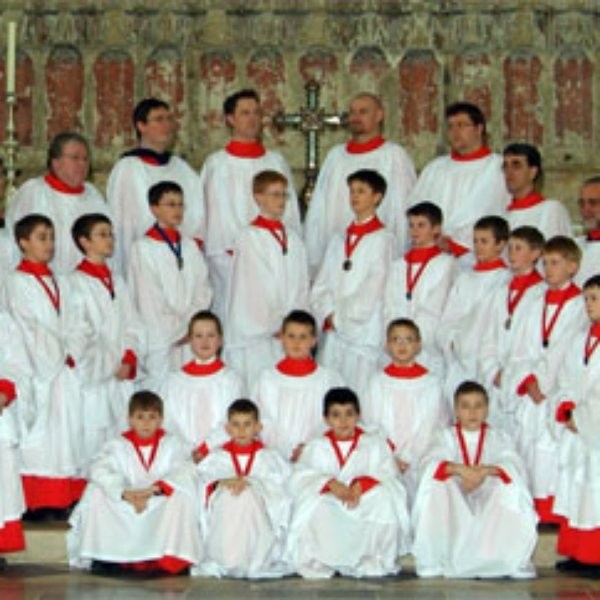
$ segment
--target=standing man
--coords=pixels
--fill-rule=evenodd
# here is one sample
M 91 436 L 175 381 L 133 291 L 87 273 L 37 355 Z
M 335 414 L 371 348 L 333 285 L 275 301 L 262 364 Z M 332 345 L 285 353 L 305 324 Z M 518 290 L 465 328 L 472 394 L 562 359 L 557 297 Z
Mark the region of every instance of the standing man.
M 440 206 L 443 213 L 444 230 L 440 245 L 456 257 L 464 257 L 462 262 L 472 265 L 472 236 L 473 226 L 481 217 L 491 215 L 503 216 L 510 196 L 506 188 L 502 170 L 502 156 L 492 153 L 487 144 L 487 137 L 485 117 L 479 108 L 471 103 L 461 102 L 447 106 L 446 119 L 448 138 L 451 150 L 450 154 L 436 158 L 424 168 L 409 198 L 410 207 L 426 200 Z
M 258 215 L 259 210 L 252 193 L 252 182 L 255 175 L 260 172 L 270 170 L 280 172 L 289 183 L 285 209 L 282 220 L 285 225 L 300 234 L 301 230 L 297 197 L 292 185 L 293 179 L 290 168 L 281 154 L 266 149 L 261 142 L 262 118 L 259 95 L 253 89 L 245 89 L 228 96 L 223 105 L 225 120 L 232 136 L 226 147 L 213 153 L 207 157 L 200 174 L 201 189 L 206 217 L 206 229 L 205 248 L 214 295 L 213 310 L 223 319 L 225 315 L 225 303 L 231 272 L 233 249 L 239 233 Z
M 115 221 L 115 266 L 125 277 L 128 272 L 130 249 L 133 242 L 143 236 L 155 221 L 149 209 L 148 200 L 148 189 L 160 181 L 174 181 L 181 186 L 186 203 L 183 222 L 181 228 L 184 235 L 193 238 L 201 245 L 204 228 L 203 212 L 198 175 L 185 160 L 173 155 L 170 151 L 174 141 L 175 133 L 174 119 L 168 104 L 155 98 L 148 98 L 139 102 L 133 112 L 133 123 L 138 141 L 137 147 L 124 153 L 114 166 L 109 176 L 107 187 L 107 196 Z
M 578 201 L 579 210 L 583 228 L 584 235 L 577 240 L 583 254 L 580 268 L 575 278 L 576 284 L 582 286 L 590 276 L 600 274 L 600 174 L 583 181 Z
M 305 238 L 311 274 L 315 275 L 320 266 L 328 244 L 334 233 L 343 233 L 353 217 L 348 198 L 347 177 L 360 169 L 376 170 L 387 182 L 387 192 L 376 213 L 396 237 L 399 245 L 396 252 L 403 252 L 408 243 L 406 214 L 408 196 L 416 181 L 416 175 L 412 159 L 400 145 L 385 140 L 382 136 L 382 127 L 384 119 L 384 109 L 379 97 L 369 93 L 360 93 L 351 100 L 349 108 L 349 126 L 352 138 L 346 143 L 334 146 L 329 152 L 320 171 L 306 217 L 305 226 Z

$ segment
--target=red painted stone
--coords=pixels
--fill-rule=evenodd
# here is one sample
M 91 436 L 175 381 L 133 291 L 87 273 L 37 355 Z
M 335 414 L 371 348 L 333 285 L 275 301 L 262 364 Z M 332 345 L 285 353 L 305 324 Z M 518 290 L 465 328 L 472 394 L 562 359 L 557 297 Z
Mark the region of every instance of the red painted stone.
M 457 98 L 477 105 L 482 111 L 488 121 L 492 118 L 492 96 L 490 83 L 493 77 L 489 55 L 482 51 L 473 49 L 456 56 L 452 63 L 452 71 Z
M 184 104 L 184 88 L 183 63 L 180 52 L 175 45 L 166 45 L 155 49 L 148 59 L 145 66 L 145 89 L 147 97 L 156 97 L 168 103 L 179 126 L 183 114 Z
M 538 90 L 538 86 L 542 69 L 541 59 L 527 50 L 521 50 L 507 57 L 504 62 L 505 94 L 505 104 L 504 119 L 506 130 L 506 138 L 510 140 L 518 139 L 527 141 L 538 146 L 542 144 L 544 129 L 541 114 L 541 101 Z
M 364 46 L 357 49 L 351 58 L 350 71 L 352 74 L 361 76 L 365 75 L 369 75 L 378 80 L 387 72 L 390 66 L 388 61 L 383 51 L 378 46 Z
M 101 147 L 109 146 L 114 143 L 119 146 L 128 146 L 132 144 L 134 139 L 131 118 L 134 106 L 134 62 L 127 52 L 120 50 L 107 50 L 100 54 L 96 60 L 93 69 L 96 85 L 96 111 L 97 115 L 95 141 L 96 146 Z
M 51 52 L 46 65 L 46 89 L 48 105 L 47 132 L 47 137 L 49 141 L 57 134 L 63 131 L 82 130 L 81 110 L 83 104 L 84 86 L 84 69 L 81 54 L 75 46 L 65 45 L 56 45 Z
M 32 142 L 33 114 L 32 96 L 34 85 L 34 73 L 32 60 L 27 54 L 19 50 L 17 53 L 15 81 L 17 102 L 15 108 L 14 116 L 16 128 L 16 136 L 20 146 L 30 146 Z M 6 87 L 5 76 L 5 63 L 3 58 L 0 63 L 0 142 L 5 140 L 7 117 L 7 110 L 4 91 Z
M 199 65 L 199 108 L 201 121 L 205 124 L 208 131 L 217 131 L 222 127 L 223 121 L 222 102 L 228 94 L 228 85 L 235 80 L 236 72 L 236 65 L 234 57 L 230 51 L 223 49 L 215 49 L 203 53 L 200 58 Z
M 299 71 L 304 81 L 314 80 L 322 84 L 336 74 L 338 70 L 338 63 L 337 58 L 333 52 L 325 48 L 316 47 L 311 49 L 301 56 L 298 62 Z

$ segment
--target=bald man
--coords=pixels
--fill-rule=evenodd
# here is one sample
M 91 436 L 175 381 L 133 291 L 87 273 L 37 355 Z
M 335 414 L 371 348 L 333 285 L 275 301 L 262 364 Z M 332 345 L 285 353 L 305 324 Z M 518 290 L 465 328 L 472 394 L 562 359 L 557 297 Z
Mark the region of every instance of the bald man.
M 334 233 L 343 233 L 353 219 L 346 177 L 359 169 L 372 169 L 377 171 L 386 179 L 387 191 L 378 209 L 378 215 L 398 240 L 396 252 L 400 253 L 406 245 L 407 235 L 406 216 L 407 198 L 416 180 L 414 165 L 409 155 L 400 145 L 385 140 L 381 133 L 385 112 L 378 96 L 368 93 L 360 93 L 351 100 L 349 108 L 349 124 L 351 138 L 347 143 L 334 146 L 329 152 L 320 171 L 306 217 L 305 226 L 305 240 L 312 277 L 319 269 L 327 246 Z

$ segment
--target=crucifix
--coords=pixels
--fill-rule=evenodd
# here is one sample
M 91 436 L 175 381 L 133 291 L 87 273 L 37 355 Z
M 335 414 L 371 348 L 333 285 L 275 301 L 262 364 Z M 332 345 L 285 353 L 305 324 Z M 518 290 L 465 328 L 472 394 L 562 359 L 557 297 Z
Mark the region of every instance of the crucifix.
M 320 84 L 314 80 L 310 80 L 305 84 L 306 96 L 306 107 L 301 107 L 297 113 L 289 114 L 282 111 L 275 114 L 272 119 L 273 124 L 282 131 L 286 126 L 290 126 L 301 131 L 305 137 L 305 184 L 300 195 L 300 208 L 303 216 L 312 196 L 319 169 L 319 161 L 320 141 L 319 136 L 326 128 L 335 129 L 339 127 L 345 127 L 347 122 L 347 113 L 337 114 L 326 114 L 324 108 L 319 106 Z

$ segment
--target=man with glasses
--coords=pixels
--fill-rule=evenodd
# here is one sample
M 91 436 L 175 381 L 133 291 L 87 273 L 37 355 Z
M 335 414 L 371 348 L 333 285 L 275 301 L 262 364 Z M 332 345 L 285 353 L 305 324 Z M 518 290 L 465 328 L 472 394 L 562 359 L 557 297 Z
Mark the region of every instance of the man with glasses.
M 583 285 L 588 278 L 600 273 L 600 174 L 583 181 L 578 201 L 579 211 L 583 228 L 584 235 L 577 240 L 583 252 L 582 261 L 575 280 L 578 285 Z

